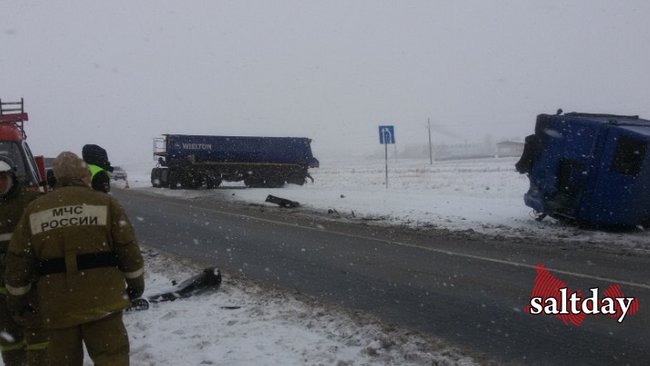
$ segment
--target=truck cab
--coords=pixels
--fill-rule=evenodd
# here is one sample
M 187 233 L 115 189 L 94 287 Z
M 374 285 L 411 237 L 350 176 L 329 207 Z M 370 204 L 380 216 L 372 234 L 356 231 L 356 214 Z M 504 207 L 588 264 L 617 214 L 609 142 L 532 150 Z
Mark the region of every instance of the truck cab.
M 540 219 L 547 215 L 563 221 L 589 227 L 619 229 L 650 225 L 650 196 L 647 191 L 650 186 L 650 121 L 638 117 L 607 114 L 573 113 L 562 114 L 561 109 L 556 115 L 542 114 L 537 117 L 535 134 L 527 137 L 522 159 L 517 163 L 517 170 L 528 175 L 531 187 L 524 196 L 524 203 L 535 211 Z
M 9 157 L 17 165 L 17 176 L 19 181 L 24 185 L 34 190 L 40 190 L 44 183 L 44 160 L 42 156 L 34 157 L 26 141 L 26 135 L 24 129 L 24 122 L 28 120 L 28 116 L 24 109 L 23 99 L 19 102 L 3 102 L 0 98 L 0 155 Z

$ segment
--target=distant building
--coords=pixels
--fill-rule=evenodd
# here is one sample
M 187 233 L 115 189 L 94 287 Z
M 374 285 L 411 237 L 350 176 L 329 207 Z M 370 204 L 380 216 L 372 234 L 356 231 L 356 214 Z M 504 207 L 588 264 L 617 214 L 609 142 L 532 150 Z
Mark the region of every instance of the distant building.
M 524 142 L 508 141 L 505 141 L 497 143 L 497 148 L 496 157 L 518 157 L 522 155 L 524 147 Z

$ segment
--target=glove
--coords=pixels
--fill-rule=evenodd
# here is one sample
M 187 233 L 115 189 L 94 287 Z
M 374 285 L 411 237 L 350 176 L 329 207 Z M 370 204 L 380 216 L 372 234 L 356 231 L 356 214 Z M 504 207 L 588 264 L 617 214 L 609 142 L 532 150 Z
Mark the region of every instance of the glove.
M 36 311 L 29 303 L 22 308 L 18 311 L 11 311 L 11 315 L 13 319 L 19 326 L 23 327 L 27 327 L 32 325 L 35 323 Z
M 39 313 L 39 308 L 36 299 L 36 293 L 32 291 L 26 295 L 16 296 L 9 294 L 6 298 L 7 309 L 16 323 L 23 327 L 34 328 L 38 328 L 43 326 L 42 320 Z
M 130 287 L 127 287 L 126 291 L 129 298 L 132 301 L 141 297 L 143 293 L 143 290 L 138 289 Z
M 127 279 L 127 294 L 130 300 L 136 299 L 141 297 L 144 291 L 144 276 L 140 276 L 133 279 Z

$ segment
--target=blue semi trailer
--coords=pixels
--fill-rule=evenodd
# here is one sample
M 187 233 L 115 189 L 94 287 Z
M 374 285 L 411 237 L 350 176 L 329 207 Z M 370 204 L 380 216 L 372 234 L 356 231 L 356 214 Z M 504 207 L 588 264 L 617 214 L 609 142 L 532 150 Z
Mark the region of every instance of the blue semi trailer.
M 280 188 L 286 183 L 302 185 L 308 178 L 313 180 L 309 174 L 308 169 L 318 167 L 320 163 L 312 155 L 310 138 L 279 137 L 218 136 L 166 134 L 163 138 L 154 139 L 154 156 L 158 161 L 158 166 L 152 170 L 151 179 L 153 187 L 161 187 L 193 189 L 202 187 L 214 188 L 220 185 L 222 181 L 242 181 L 249 187 Z
M 528 174 L 530 187 L 524 198 L 525 203 L 536 211 L 540 220 L 547 215 L 562 220 L 586 226 L 606 228 L 620 228 L 650 225 L 650 125 L 650 121 L 634 116 L 576 113 L 561 114 L 561 109 L 556 115 L 542 114 L 537 117 L 535 134 L 527 137 L 523 154 L 516 167 L 519 172 Z

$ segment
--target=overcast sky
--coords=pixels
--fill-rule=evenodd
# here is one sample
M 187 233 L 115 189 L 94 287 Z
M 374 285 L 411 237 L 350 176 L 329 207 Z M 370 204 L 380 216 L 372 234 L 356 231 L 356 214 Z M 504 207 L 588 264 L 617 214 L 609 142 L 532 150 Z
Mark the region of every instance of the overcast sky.
M 395 124 L 397 144 L 427 144 L 426 118 L 441 127 L 433 129 L 434 142 L 483 141 L 488 134 L 494 139 L 521 138 L 532 132 L 536 115 L 557 110 L 637 114 L 650 119 L 650 3 L 646 1 L 483 0 L 469 1 L 188 1 L 132 0 L 94 1 L 3 1 L 0 10 L 0 98 L 6 101 L 24 97 L 29 114 L 28 140 L 35 154 L 55 155 L 64 149 L 79 152 L 84 143 L 96 143 L 106 147 L 114 164 L 151 160 L 152 138 L 164 133 L 293 136 L 311 137 L 316 157 L 380 151 L 377 125 Z

